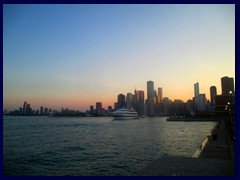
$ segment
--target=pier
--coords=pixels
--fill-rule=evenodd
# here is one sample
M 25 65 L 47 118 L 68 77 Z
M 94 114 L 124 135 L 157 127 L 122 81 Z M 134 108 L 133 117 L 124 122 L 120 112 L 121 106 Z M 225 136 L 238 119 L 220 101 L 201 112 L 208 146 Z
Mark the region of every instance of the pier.
M 142 176 L 235 176 L 235 148 L 234 143 L 231 138 L 227 130 L 226 123 L 224 120 L 220 120 L 212 130 L 203 142 L 199 147 L 192 157 L 163 156 L 149 164 L 149 165 L 139 171 L 137 175 Z
M 191 118 L 177 117 L 171 117 L 167 118 L 167 121 L 183 122 L 206 122 L 213 121 L 211 122 L 216 122 L 219 120 L 216 118 Z

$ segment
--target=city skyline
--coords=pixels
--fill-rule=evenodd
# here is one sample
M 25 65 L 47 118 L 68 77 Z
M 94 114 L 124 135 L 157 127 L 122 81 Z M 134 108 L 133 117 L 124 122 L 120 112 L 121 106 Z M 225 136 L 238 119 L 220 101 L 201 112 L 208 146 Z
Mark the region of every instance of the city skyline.
M 195 110 L 207 111 L 208 102 L 213 106 L 215 106 L 215 96 L 225 96 L 233 93 L 235 97 L 234 79 L 231 77 L 225 76 L 221 78 L 221 93 L 217 93 L 216 86 L 210 86 L 210 99 L 207 99 L 205 93 L 200 94 L 199 89 L 199 82 L 194 83 L 194 96 L 191 98 L 184 101 L 180 98 L 171 99 L 171 98 L 163 96 L 162 88 L 160 87 L 154 88 L 154 81 L 147 81 L 147 91 L 146 93 L 148 97 L 144 98 L 144 91 L 135 89 L 133 93 L 129 92 L 126 94 L 121 93 L 116 96 L 116 100 L 113 105 L 109 104 L 103 105 L 103 102 L 96 102 L 95 110 L 99 112 L 96 114 L 101 114 L 99 109 L 106 110 L 110 108 L 116 110 L 122 107 L 132 108 L 136 110 L 140 114 L 155 115 L 156 111 L 160 110 L 155 110 L 156 106 L 158 108 L 159 105 L 164 106 L 163 101 L 164 99 L 170 102 L 181 102 L 187 104 L 191 101 L 195 101 Z M 31 114 L 32 110 L 36 113 L 43 112 L 43 108 L 52 111 L 59 111 L 59 110 L 63 111 L 64 109 L 76 111 L 83 111 L 90 112 L 95 109 L 93 104 L 89 105 L 89 108 L 83 109 L 72 109 L 68 107 L 62 107 L 57 109 L 53 109 L 50 107 L 42 106 L 35 109 L 30 108 L 30 104 L 25 101 L 24 100 L 23 107 L 19 106 L 20 115 L 21 115 L 21 111 L 27 113 L 24 111 L 29 111 L 28 114 Z M 9 113 L 10 112 L 19 111 L 16 109 L 10 109 Z M 8 113 L 8 109 L 4 109 L 4 113 Z M 200 107 L 199 104 L 203 104 Z M 150 110 L 146 110 L 149 108 Z M 47 114 L 49 113 L 44 113 Z
M 3 5 L 3 93 L 4 109 L 16 109 L 25 100 L 33 105 L 33 109 L 38 109 L 42 106 L 52 107 L 54 109 L 65 107 L 72 109 L 86 110 L 97 102 L 102 102 L 104 109 L 109 105 L 113 106 L 117 99 L 117 95 L 121 93 L 125 95 L 129 92 L 133 93 L 135 88 L 147 92 L 146 82 L 150 80 L 154 81 L 154 90 L 161 87 L 163 91 L 163 96 L 172 99 L 179 99 L 186 101 L 194 96 L 193 84 L 199 81 L 200 85 L 199 91 L 206 94 L 207 99 L 210 99 L 210 87 L 215 85 L 219 93 L 221 89 L 221 77 L 226 76 L 235 78 L 235 5 L 230 5 Z

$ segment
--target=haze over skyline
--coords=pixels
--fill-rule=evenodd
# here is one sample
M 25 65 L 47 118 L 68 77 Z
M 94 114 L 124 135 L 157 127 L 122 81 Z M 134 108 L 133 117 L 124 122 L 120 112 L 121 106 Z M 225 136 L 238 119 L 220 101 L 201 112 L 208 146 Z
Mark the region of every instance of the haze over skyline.
M 216 86 L 218 94 L 221 94 L 221 77 L 226 76 L 235 78 L 235 5 L 224 4 L 220 5 L 130 5 L 3 5 L 3 93 L 4 109 L 15 109 L 22 105 L 25 100 L 29 102 L 34 109 L 39 109 L 40 105 L 58 109 L 65 107 L 83 110 L 89 109 L 89 105 L 95 105 L 99 101 L 103 103 L 103 108 L 117 101 L 117 94 L 133 92 L 135 88 L 146 91 L 146 84 L 148 80 L 154 81 L 154 88 L 162 87 L 164 97 L 186 101 L 194 96 L 193 84 L 199 81 L 200 93 L 205 93 L 208 100 L 210 92 L 210 86 Z

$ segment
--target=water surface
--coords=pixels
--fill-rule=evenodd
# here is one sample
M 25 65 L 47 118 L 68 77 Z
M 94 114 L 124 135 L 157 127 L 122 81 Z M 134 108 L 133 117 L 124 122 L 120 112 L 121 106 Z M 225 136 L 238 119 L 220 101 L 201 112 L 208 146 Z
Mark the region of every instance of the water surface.
M 201 143 L 217 122 L 169 122 L 163 117 L 144 118 L 136 120 L 120 121 L 113 121 L 111 117 L 29 117 L 3 116 L 3 147 L 4 175 L 32 175 L 37 176 L 41 175 L 54 176 L 52 175 L 63 176 L 68 175 L 72 176 L 91 175 L 133 175 L 140 169 L 149 163 L 163 155 L 178 156 L 192 156 Z

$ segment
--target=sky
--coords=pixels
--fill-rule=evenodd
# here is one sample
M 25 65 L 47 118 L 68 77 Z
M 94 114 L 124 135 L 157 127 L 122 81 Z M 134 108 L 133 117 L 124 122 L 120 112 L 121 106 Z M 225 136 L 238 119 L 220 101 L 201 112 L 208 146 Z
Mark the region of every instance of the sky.
M 42 106 L 54 109 L 67 108 L 78 110 L 88 110 L 90 105 L 96 106 L 96 102 L 102 102 L 105 108 L 117 101 L 117 94 L 133 93 L 135 88 L 139 90 L 144 90 L 146 99 L 147 95 L 146 87 L 148 79 L 154 81 L 154 88 L 163 87 L 163 97 L 168 97 L 172 100 L 179 99 L 186 101 L 194 96 L 194 83 L 199 82 L 200 93 L 205 93 L 208 100 L 210 95 L 210 86 L 217 86 L 217 94 L 221 94 L 221 77 L 226 76 L 235 78 L 235 5 L 230 4 L 184 5 L 173 5 L 159 4 L 149 5 L 143 4 L 103 5 L 50 5 L 16 5 L 8 4 L 3 6 L 3 108 L 9 110 L 18 109 L 26 99 L 33 109 L 38 109 Z

